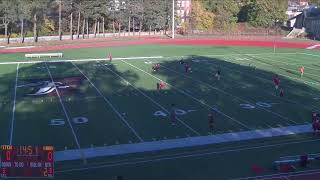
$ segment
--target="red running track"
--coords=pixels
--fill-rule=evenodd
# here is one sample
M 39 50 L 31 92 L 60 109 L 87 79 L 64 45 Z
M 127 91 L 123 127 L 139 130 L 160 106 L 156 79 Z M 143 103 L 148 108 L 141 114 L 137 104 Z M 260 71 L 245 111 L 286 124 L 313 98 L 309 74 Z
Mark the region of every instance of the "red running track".
M 181 40 L 161 39 L 152 37 L 154 38 L 143 38 L 138 40 L 118 41 L 108 41 L 104 42 L 90 43 L 80 42 L 76 44 L 57 45 L 49 46 L 50 45 L 37 47 L 18 49 L 0 49 L 0 53 L 9 53 L 26 52 L 41 51 L 60 50 L 67 49 L 90 48 L 99 47 L 122 46 L 131 45 L 152 44 L 167 44 L 190 45 L 224 45 L 228 46 L 232 45 L 237 46 L 254 46 L 269 47 L 273 47 L 275 44 L 277 48 L 306 48 L 311 46 L 317 44 L 316 42 L 294 41 L 290 41 L 280 40 L 276 41 L 270 40 L 228 40 L 206 39 L 199 39 Z

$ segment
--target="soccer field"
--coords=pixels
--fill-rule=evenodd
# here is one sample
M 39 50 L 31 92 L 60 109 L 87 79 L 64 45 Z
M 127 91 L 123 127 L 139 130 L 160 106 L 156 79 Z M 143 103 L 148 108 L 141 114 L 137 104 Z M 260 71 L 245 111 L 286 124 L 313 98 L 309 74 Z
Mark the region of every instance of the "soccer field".
M 274 173 L 271 168 L 272 164 L 278 157 L 306 153 L 318 153 L 319 141 L 311 133 L 311 112 L 320 110 L 320 53 L 312 50 L 287 49 L 274 52 L 272 48 L 242 47 L 196 46 L 176 45 L 170 48 L 159 45 L 150 45 L 149 50 L 143 50 L 145 46 L 137 47 L 130 46 L 124 47 L 78 49 L 74 50 L 64 50 L 66 57 L 62 59 L 52 59 L 28 60 L 22 59 L 22 54 L 1 54 L 0 75 L 0 144 L 36 144 L 53 145 L 56 151 L 57 165 L 56 178 L 61 179 L 86 179 L 104 176 L 108 179 L 120 174 L 126 179 L 208 179 L 208 175 L 214 179 L 228 179 L 256 175 L 250 171 L 251 164 L 258 164 L 267 168 L 264 174 Z M 284 90 L 284 97 L 280 97 L 279 91 L 274 89 L 272 78 L 276 73 L 281 79 L 280 88 Z M 175 104 L 176 124 L 172 125 L 170 118 L 171 104 Z M 214 115 L 214 130 L 209 129 L 208 116 L 210 112 Z M 114 53 L 114 58 L 112 62 L 104 60 L 106 51 Z M 161 81 L 167 83 L 165 89 L 158 91 L 155 84 Z M 185 73 L 181 60 L 189 64 L 191 72 Z M 154 72 L 151 67 L 157 63 L 161 64 L 159 71 Z M 97 148 L 104 148 L 107 152 L 88 153 Z M 301 78 L 299 69 L 303 65 L 306 73 Z M 215 74 L 217 70 L 221 70 L 221 79 L 217 80 Z M 235 170 L 231 173 L 226 171 L 234 166 Z M 121 149 L 115 153 L 111 149 Z M 89 171 L 92 176 L 84 175 Z M 170 174 L 171 168 L 175 175 Z

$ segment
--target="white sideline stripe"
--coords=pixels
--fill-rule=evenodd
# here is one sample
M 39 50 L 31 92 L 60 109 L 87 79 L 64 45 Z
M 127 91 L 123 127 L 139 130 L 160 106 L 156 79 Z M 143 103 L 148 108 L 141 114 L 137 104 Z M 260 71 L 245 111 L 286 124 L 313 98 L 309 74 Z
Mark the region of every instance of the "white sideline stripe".
M 14 92 L 14 97 L 13 104 L 12 115 L 11 122 L 10 137 L 9 144 L 12 145 L 13 138 L 14 124 L 15 118 L 16 102 L 17 87 L 19 72 L 19 64 L 17 64 L 16 71 L 15 85 Z
M 72 125 L 70 121 L 70 119 L 65 107 L 60 95 L 59 90 L 58 92 L 58 88 L 55 88 L 57 94 L 59 98 L 59 101 L 62 107 L 62 109 L 64 113 L 70 127 L 75 140 L 76 144 L 79 149 L 81 148 L 77 137 Z M 46 68 L 49 74 L 50 78 L 52 82 L 53 84 L 54 82 L 54 80 L 51 73 L 49 68 L 48 67 L 46 62 L 45 64 Z M 83 158 L 83 156 L 80 157 Z
M 112 109 L 118 116 L 126 125 L 134 134 L 142 143 L 144 141 L 136 131 L 124 118 L 121 114 L 113 105 L 102 93 L 93 83 L 82 71 L 78 66 L 71 62 L 78 70 L 88 81 L 92 86 L 99 94 L 104 100 Z
M 202 81 L 196 78 L 193 78 L 184 74 L 171 69 L 171 68 L 164 67 L 164 68 L 177 74 L 179 74 L 183 76 L 188 78 L 189 79 L 193 80 L 199 83 L 201 83 L 211 88 L 212 89 L 217 91 L 226 95 L 228 95 L 236 99 L 249 104 L 253 104 L 251 102 L 247 100 L 232 94 L 232 93 L 227 92 L 219 88 L 217 88 L 213 86 L 208 83 Z M 280 114 L 269 110 L 265 108 L 257 106 L 259 107 L 256 108 L 261 109 L 273 115 L 285 120 L 290 121 L 293 123 L 298 124 L 298 123 L 293 120 L 289 119 L 289 118 L 284 116 Z
M 121 79 L 126 81 L 131 86 L 141 94 L 155 104 L 164 111 L 168 113 L 169 113 L 169 111 L 153 99 L 137 88 L 124 78 L 117 73 L 112 70 L 106 66 L 102 66 L 104 67 L 114 74 Z M 199 136 L 200 136 L 200 133 L 195 130 L 192 128 L 187 124 L 181 120 L 179 119 L 181 118 L 177 118 L 178 121 L 194 133 Z M 100 61 L 99 63 L 101 64 Z
M 156 157 L 144 158 L 127 159 L 123 161 L 112 162 L 108 162 L 97 164 L 91 165 L 90 167 L 78 168 L 59 170 L 56 171 L 56 173 L 60 173 L 71 172 L 89 170 L 94 169 L 98 169 L 111 167 L 115 167 L 127 165 L 132 165 L 150 163 L 163 161 L 168 160 L 180 159 L 185 158 L 199 157 L 213 155 L 237 152 L 248 150 L 252 150 L 257 149 L 274 147 L 288 145 L 304 143 L 312 142 L 316 142 L 320 141 L 319 139 L 315 139 L 317 140 L 296 141 L 293 142 L 277 143 L 266 145 L 238 148 L 229 149 L 218 151 L 208 151 L 185 153 L 179 153 L 171 155 L 165 155 Z
M 75 160 L 83 158 L 82 157 L 80 152 L 84 153 L 85 157 L 90 158 L 106 156 L 122 155 L 125 154 L 143 152 L 163 150 L 178 148 L 214 144 L 229 142 L 233 142 L 247 140 L 259 139 L 264 138 L 273 137 L 306 133 L 312 132 L 311 124 L 302 125 L 274 128 L 259 130 L 255 130 L 245 131 L 234 133 L 229 133 L 214 135 L 206 136 L 190 137 L 178 139 L 162 140 L 158 141 L 135 143 L 137 144 L 131 144 L 115 145 L 103 147 L 89 148 L 79 150 L 79 149 L 60 151 L 55 152 L 55 161 L 60 161 Z
M 315 45 L 311 46 L 310 46 L 305 49 L 316 49 L 314 48 L 320 47 L 320 44 Z
M 273 53 L 269 52 L 271 53 L 260 53 L 244 54 L 238 53 L 222 54 L 214 54 L 198 55 L 191 55 L 175 56 L 168 56 L 165 58 L 171 58 L 169 57 L 174 58 L 181 57 L 181 58 L 185 57 L 196 56 L 202 56 L 213 57 L 226 56 L 241 55 L 260 55 L 271 54 L 275 54 L 272 52 Z M 297 54 L 295 53 L 276 53 L 279 54 Z
M 196 101 L 202 105 L 203 105 L 209 108 L 210 109 L 215 109 L 215 111 L 219 113 L 235 122 L 248 129 L 252 129 L 251 128 L 239 121 L 215 108 L 203 102 L 186 92 L 181 90 L 178 88 L 170 84 L 169 83 L 162 80 L 147 72 L 127 62 L 123 60 L 120 60 L 123 62 L 133 67 L 158 80 L 161 81 L 165 82 L 166 84 L 172 87 L 181 93 L 187 96 Z
M 17 64 L 19 63 L 24 64 L 28 64 L 41 63 L 45 62 L 49 63 L 64 62 L 82 62 L 99 61 L 109 61 L 109 59 L 101 58 L 103 59 L 74 59 L 56 60 L 48 60 L 30 61 L 25 61 L 7 62 L 0 62 L 0 65 Z M 162 56 L 152 56 L 148 57 L 130 57 L 116 58 L 111 59 L 113 60 L 129 60 L 146 59 L 158 59 L 165 58 Z
M 85 61 L 83 62 L 97 61 L 101 61 L 106 60 L 104 61 L 109 61 L 109 59 L 101 58 L 103 59 L 76 59 L 54 60 L 46 61 L 42 60 L 36 61 L 25 61 L 7 62 L 0 62 L 0 65 L 15 64 L 21 63 L 22 64 L 30 64 L 46 62 L 50 63 L 51 62 L 80 62 Z M 191 57 L 187 55 L 184 56 L 165 56 L 167 57 L 162 56 L 158 56 L 140 57 L 127 57 L 113 58 L 113 60 L 128 60 L 147 59 L 160 59 L 167 58 L 186 57 Z M 234 55 L 256 55 L 271 54 L 275 54 L 273 53 L 258 53 L 256 54 L 231 54 Z M 226 56 L 226 54 L 223 54 L 219 55 L 195 55 L 198 56 L 209 56 L 207 57 L 214 56 Z M 279 54 L 297 54 L 295 53 L 276 53 Z
M 278 173 L 266 175 L 260 176 L 256 176 L 241 178 L 231 179 L 234 180 L 243 180 L 254 179 L 254 180 L 263 178 L 265 180 L 266 180 L 265 178 L 270 179 L 279 178 L 283 176 L 292 177 L 307 175 L 320 174 L 320 169 L 312 169 L 314 170 L 309 170 L 293 172 L 285 173 Z

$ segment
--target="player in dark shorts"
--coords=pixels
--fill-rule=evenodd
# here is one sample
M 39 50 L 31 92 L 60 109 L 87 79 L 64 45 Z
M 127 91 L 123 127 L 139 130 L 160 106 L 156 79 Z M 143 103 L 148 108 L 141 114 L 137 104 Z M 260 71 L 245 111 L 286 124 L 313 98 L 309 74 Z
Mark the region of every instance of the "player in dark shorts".
M 176 111 L 175 104 L 171 104 L 170 115 L 170 120 L 172 124 L 172 125 L 176 125 Z
M 280 97 L 283 97 L 284 95 L 284 90 L 282 89 L 280 89 Z
M 312 123 L 318 120 L 318 113 L 316 112 L 312 112 Z
M 152 69 L 154 72 L 159 71 L 160 67 L 160 64 L 156 64 L 152 66 Z
M 157 91 L 161 90 L 160 89 L 160 83 L 158 81 L 156 84 Z
M 273 82 L 275 86 L 275 89 L 278 90 L 280 84 L 280 80 L 278 76 L 279 75 L 275 75 L 273 78 Z
M 209 113 L 208 116 L 209 130 L 212 132 L 214 129 L 214 118 L 212 113 Z
M 190 69 L 190 67 L 188 63 L 184 63 L 185 73 L 188 73 Z
M 320 120 L 317 119 L 316 121 L 312 123 L 312 127 L 315 135 L 319 135 L 320 129 Z
M 220 69 L 218 69 L 215 75 L 215 77 L 218 79 L 216 80 L 220 80 L 221 74 L 221 73 Z

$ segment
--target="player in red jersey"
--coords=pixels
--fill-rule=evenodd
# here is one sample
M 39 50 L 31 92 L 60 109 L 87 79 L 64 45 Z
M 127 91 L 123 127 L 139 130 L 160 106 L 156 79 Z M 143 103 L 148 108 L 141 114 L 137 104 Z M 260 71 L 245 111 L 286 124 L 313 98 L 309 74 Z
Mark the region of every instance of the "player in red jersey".
M 320 130 L 320 120 L 316 120 L 316 121 L 312 123 L 312 127 L 314 131 L 314 134 L 317 135 L 319 134 Z
M 160 68 L 160 64 L 158 63 L 152 66 L 152 70 L 156 72 L 157 70 L 158 72 Z
M 208 115 L 208 120 L 210 132 L 211 131 L 215 130 L 214 129 L 214 118 L 212 113 L 210 112 Z
M 109 52 L 108 57 L 109 61 L 112 62 L 112 54 L 110 53 Z
M 279 75 L 275 75 L 273 78 L 274 86 L 275 84 L 275 89 L 278 90 L 280 84 L 280 80 L 278 76 Z
M 160 90 L 164 89 L 166 87 L 166 83 L 162 81 L 160 81 L 159 87 L 160 85 Z
M 170 118 L 172 125 L 176 125 L 176 111 L 175 104 L 171 104 L 170 114 Z
M 303 65 L 300 69 L 300 77 L 302 78 L 304 74 L 304 67 Z

